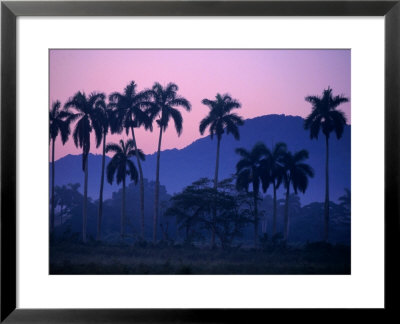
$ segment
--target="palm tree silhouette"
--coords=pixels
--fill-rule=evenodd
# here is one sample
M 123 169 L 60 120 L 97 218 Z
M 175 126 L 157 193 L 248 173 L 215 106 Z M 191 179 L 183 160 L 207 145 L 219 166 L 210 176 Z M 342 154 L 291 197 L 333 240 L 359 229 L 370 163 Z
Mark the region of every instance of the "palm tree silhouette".
M 52 232 L 54 230 L 55 212 L 54 190 L 55 176 L 55 165 L 54 161 L 55 153 L 55 142 L 58 135 L 60 134 L 61 139 L 63 146 L 67 141 L 70 134 L 70 124 L 72 120 L 72 114 L 68 112 L 61 109 L 61 104 L 58 100 L 52 103 L 52 107 L 49 113 L 49 140 L 52 145 L 52 173 L 51 196 L 51 213 L 50 228 Z
M 104 106 L 99 108 L 103 110 L 101 115 L 99 115 L 101 118 L 100 123 L 101 121 L 102 132 L 103 136 L 102 143 L 103 143 L 102 150 L 102 155 L 101 176 L 100 183 L 99 202 L 97 224 L 97 234 L 96 239 L 101 241 L 101 229 L 103 210 L 103 199 L 104 179 L 105 163 L 106 143 L 106 139 L 108 132 L 114 133 L 116 129 L 116 124 L 115 111 L 111 105 Z
M 267 148 L 265 154 L 266 158 L 261 161 L 262 175 L 261 177 L 262 181 L 262 185 L 264 193 L 265 193 L 269 186 L 269 184 L 272 184 L 273 190 L 273 228 L 272 232 L 275 236 L 277 227 L 277 197 L 276 192 L 282 182 L 283 178 L 283 159 L 287 151 L 287 144 L 280 142 L 273 147 L 272 151 Z
M 265 154 L 267 149 L 263 143 L 259 142 L 249 151 L 243 148 L 238 148 L 234 151 L 242 157 L 238 162 L 236 166 L 236 173 L 237 177 L 236 182 L 236 186 L 238 190 L 244 189 L 248 191 L 249 184 L 252 183 L 253 191 L 252 191 L 254 203 L 254 245 L 257 246 L 258 236 L 258 221 L 259 223 L 258 214 L 258 196 L 261 179 L 262 174 L 263 170 L 261 166 L 261 161 L 265 158 Z
M 322 97 L 316 96 L 308 96 L 304 99 L 312 105 L 312 111 L 309 116 L 305 119 L 304 126 L 305 129 L 310 130 L 310 138 L 313 139 L 313 138 L 317 139 L 321 128 L 322 128 L 322 132 L 325 136 L 326 148 L 325 177 L 326 182 L 325 193 L 324 216 L 324 241 L 328 241 L 329 231 L 329 154 L 329 137 L 331 132 L 335 132 L 338 140 L 342 137 L 345 125 L 346 125 L 346 118 L 343 112 L 336 109 L 340 104 L 350 101 L 350 100 L 342 95 L 336 96 L 332 96 L 332 89 L 330 87 L 323 91 Z
M 286 189 L 286 200 L 284 214 L 284 240 L 287 241 L 289 232 L 289 213 L 288 215 L 289 204 L 290 186 L 291 184 L 295 194 L 299 191 L 303 193 L 305 192 L 308 186 L 308 177 L 312 178 L 314 175 L 314 170 L 307 164 L 303 162 L 308 159 L 309 155 L 307 150 L 301 150 L 293 154 L 291 152 L 287 152 L 284 157 L 282 161 L 284 165 L 284 170 L 283 179 L 284 185 Z
M 217 137 L 217 148 L 214 181 L 214 189 L 217 190 L 218 182 L 219 159 L 220 151 L 220 142 L 224 133 L 233 135 L 236 140 L 240 140 L 240 135 L 238 127 L 244 124 L 243 118 L 232 112 L 233 109 L 237 109 L 241 107 L 241 105 L 237 100 L 233 99 L 227 94 L 222 95 L 218 93 L 215 98 L 215 100 L 203 99 L 202 103 L 210 108 L 210 112 L 205 118 L 200 121 L 199 130 L 202 136 L 208 127 L 211 139 L 216 135 Z M 215 232 L 212 230 L 212 240 L 211 245 L 215 246 Z M 216 210 L 213 211 L 213 221 L 215 218 Z
M 154 101 L 152 106 L 148 111 L 150 114 L 152 120 L 158 118 L 156 121 L 160 129 L 157 154 L 156 180 L 155 189 L 154 214 L 153 221 L 153 242 L 156 243 L 157 233 L 157 225 L 159 209 L 159 184 L 160 154 L 162 138 L 162 134 L 166 131 L 171 117 L 174 122 L 175 128 L 179 137 L 182 132 L 183 122 L 182 114 L 175 108 L 180 106 L 189 112 L 191 109 L 191 105 L 189 101 L 183 97 L 179 96 L 177 92 L 179 88 L 176 84 L 170 83 L 164 88 L 160 83 L 156 82 L 153 86 L 151 92 Z
M 132 80 L 124 89 L 123 93 L 114 92 L 109 97 L 111 105 L 116 108 L 117 116 L 117 125 L 121 128 L 117 131 L 120 132 L 125 129 L 127 136 L 131 130 L 133 143 L 135 149 L 137 164 L 139 172 L 140 192 L 140 201 L 141 239 L 144 240 L 144 180 L 140 157 L 136 139 L 134 129 L 143 125 L 147 129 L 152 130 L 152 124 L 150 118 L 144 109 L 149 108 L 149 99 L 151 95 L 151 91 L 136 92 L 137 84 Z
M 97 148 L 101 143 L 103 132 L 102 122 L 103 118 L 103 112 L 105 108 L 105 94 L 93 92 L 87 97 L 84 92 L 79 91 L 71 98 L 66 102 L 64 106 L 67 110 L 72 107 L 76 110 L 72 118 L 77 120 L 73 133 L 73 139 L 76 147 L 82 148 L 82 168 L 84 172 L 84 194 L 83 207 L 82 238 L 83 242 L 86 242 L 87 212 L 87 200 L 88 178 L 88 157 L 90 150 L 90 136 L 92 131 L 95 133 L 96 145 Z
M 137 154 L 142 161 L 146 158 L 141 150 L 136 151 L 135 146 L 133 140 L 129 140 L 125 142 L 121 139 L 119 144 L 111 143 L 106 146 L 106 152 L 113 152 L 115 153 L 111 160 L 107 166 L 107 179 L 110 184 L 112 184 L 115 173 L 116 175 L 116 181 L 119 185 L 122 181 L 122 202 L 121 211 L 120 230 L 121 236 L 125 235 L 126 220 L 125 205 L 126 179 L 127 174 L 130 179 L 137 184 L 138 178 L 138 173 L 134 162 L 129 159 Z

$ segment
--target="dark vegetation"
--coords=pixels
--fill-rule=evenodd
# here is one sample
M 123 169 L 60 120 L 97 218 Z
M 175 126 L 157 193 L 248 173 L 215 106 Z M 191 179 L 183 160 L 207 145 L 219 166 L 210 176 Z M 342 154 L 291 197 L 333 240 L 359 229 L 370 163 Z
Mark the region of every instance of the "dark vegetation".
M 150 89 L 137 92 L 135 83 L 131 82 L 122 93 L 111 94 L 107 105 L 105 93 L 93 93 L 88 96 L 80 92 L 71 97 L 62 110 L 59 101 L 53 105 L 50 114 L 50 140 L 53 158 L 56 138 L 60 133 L 63 144 L 67 141 L 73 124 L 72 137 L 76 146 L 82 149 L 83 196 L 77 184 L 54 186 L 55 164 L 52 157 L 52 172 L 50 212 L 50 273 L 93 274 L 137 274 L 141 273 L 166 274 L 307 274 L 320 273 L 329 274 L 350 272 L 350 190 L 346 191 L 339 205 L 329 200 L 328 162 L 329 158 L 329 134 L 335 132 L 338 139 L 342 136 L 346 121 L 344 115 L 335 107 L 348 100 L 342 96 L 333 97 L 331 88 L 324 90 L 322 97 L 305 97 L 312 105 L 312 110 L 303 127 L 310 130 L 311 138 L 317 138 L 320 128 L 325 136 L 326 150 L 326 172 L 325 203 L 317 202 L 302 206 L 298 195 L 305 193 L 316 172 L 308 163 L 309 153 L 303 149 L 291 153 L 285 143 L 278 142 L 271 148 L 258 141 L 248 148 L 238 146 L 235 150 L 237 157 L 236 166 L 229 178 L 219 179 L 220 154 L 224 137 L 232 136 L 239 142 L 243 120 L 235 111 L 241 107 L 240 103 L 226 94 L 217 94 L 214 100 L 205 99 L 201 102 L 209 108 L 209 112 L 200 123 L 199 130 L 202 135 L 207 129 L 211 139 L 216 139 L 215 162 L 210 161 L 209 176 L 214 169 L 214 179 L 201 178 L 187 185 L 179 192 L 171 196 L 160 182 L 160 164 L 162 136 L 172 122 L 178 135 L 183 131 L 183 120 L 178 108 L 191 109 L 189 101 L 177 93 L 178 88 L 173 82 L 164 87 L 157 83 Z M 140 126 L 152 132 L 153 126 L 159 128 L 159 134 L 155 182 L 146 180 L 143 174 L 142 163 L 145 159 L 133 131 Z M 95 200 L 88 196 L 88 163 L 92 132 L 95 137 L 97 146 L 103 145 L 99 198 Z M 132 137 L 118 144 L 106 142 L 106 134 L 123 132 Z M 111 184 L 115 181 L 120 187 L 109 200 L 103 197 L 105 179 Z M 114 153 L 106 166 L 105 153 Z M 276 194 L 279 189 L 284 192 L 283 200 Z
M 324 243 L 313 243 L 296 246 L 285 247 L 271 243 L 262 249 L 246 249 L 232 248 L 227 250 L 202 248 L 191 245 L 184 245 L 180 244 L 169 246 L 161 242 L 154 246 L 150 244 L 122 244 L 114 245 L 90 241 L 86 244 L 78 243 L 72 243 L 68 241 L 59 243 L 51 247 L 52 261 L 50 268 L 50 274 L 186 274 L 323 274 L 350 274 L 350 250 L 348 245 L 332 245 Z

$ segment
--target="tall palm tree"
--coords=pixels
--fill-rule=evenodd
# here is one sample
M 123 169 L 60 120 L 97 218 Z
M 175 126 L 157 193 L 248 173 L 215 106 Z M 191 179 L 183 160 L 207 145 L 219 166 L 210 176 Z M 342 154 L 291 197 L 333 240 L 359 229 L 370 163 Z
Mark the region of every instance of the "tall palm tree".
M 166 130 L 171 119 L 174 121 L 175 128 L 179 137 L 182 132 L 183 124 L 183 119 L 181 114 L 177 107 L 182 107 L 187 111 L 191 111 L 191 105 L 189 101 L 183 97 L 179 96 L 177 92 L 179 88 L 175 83 L 168 83 L 166 87 L 163 87 L 160 83 L 156 82 L 153 86 L 151 92 L 154 101 L 152 106 L 149 111 L 152 120 L 156 118 L 156 122 L 160 128 L 157 155 L 156 179 L 155 190 L 154 212 L 153 223 L 153 242 L 156 243 L 157 233 L 157 225 L 159 209 L 159 184 L 160 154 L 162 139 L 162 135 Z
M 137 142 L 135 135 L 134 129 L 143 126 L 147 129 L 153 130 L 151 120 L 145 110 L 149 108 L 149 99 L 151 95 L 151 91 L 136 92 L 137 84 L 132 80 L 125 88 L 122 93 L 115 92 L 109 96 L 110 104 L 111 105 L 116 108 L 117 119 L 117 123 L 120 133 L 124 128 L 128 136 L 130 130 L 131 131 L 134 148 L 135 148 L 137 164 L 139 172 L 140 192 L 141 235 L 141 239 L 144 240 L 144 179 Z
M 103 198 L 104 180 L 105 162 L 106 144 L 106 140 L 108 132 L 114 133 L 116 128 L 116 122 L 115 111 L 111 105 L 106 105 L 108 106 L 100 107 L 103 111 L 102 110 L 101 121 L 100 119 L 101 124 L 103 137 L 102 142 L 103 143 L 102 148 L 102 154 L 101 177 L 100 181 L 99 202 L 97 223 L 97 234 L 96 239 L 101 241 L 101 229 L 103 210 Z
M 66 111 L 61 109 L 61 104 L 58 100 L 53 103 L 51 109 L 49 113 L 49 139 L 52 146 L 52 173 L 51 196 L 51 211 L 50 228 L 52 232 L 54 228 L 55 212 L 54 190 L 55 176 L 55 165 L 54 161 L 55 155 L 55 142 L 58 135 L 60 135 L 63 146 L 67 141 L 70 134 L 70 123 L 72 119 L 72 114 Z
M 328 241 L 329 231 L 329 153 L 329 139 L 330 133 L 335 132 L 338 140 L 342 137 L 345 125 L 346 125 L 346 118 L 343 112 L 337 109 L 338 106 L 349 101 L 350 100 L 342 95 L 334 96 L 332 94 L 332 90 L 329 86 L 328 89 L 324 90 L 322 96 L 308 96 L 304 99 L 312 105 L 312 111 L 305 120 L 304 124 L 304 128 L 310 131 L 310 137 L 317 139 L 321 128 L 322 132 L 325 136 L 326 150 L 325 173 L 325 193 L 324 216 L 324 241 Z
M 132 139 L 125 142 L 121 139 L 119 144 L 111 143 L 106 146 L 106 152 L 113 152 L 115 153 L 111 160 L 107 166 L 107 179 L 110 184 L 112 184 L 115 173 L 116 175 L 116 181 L 119 185 L 122 181 L 122 204 L 121 209 L 120 230 L 121 236 L 125 235 L 126 220 L 125 205 L 126 179 L 127 174 L 130 180 L 134 181 L 136 185 L 138 178 L 138 173 L 135 164 L 129 159 L 137 154 L 138 154 L 141 160 L 146 159 L 143 153 L 140 149 L 137 153 Z
M 282 182 L 283 178 L 283 159 L 287 151 L 287 144 L 280 142 L 274 145 L 273 150 L 266 148 L 265 157 L 261 162 L 262 168 L 262 184 L 263 190 L 265 193 L 270 184 L 272 184 L 273 190 L 273 228 L 272 232 L 275 236 L 277 228 L 277 196 L 276 192 Z
M 254 245 L 257 246 L 258 236 L 258 225 L 259 221 L 258 216 L 258 197 L 261 179 L 263 171 L 261 163 L 265 156 L 265 153 L 267 149 L 263 143 L 259 142 L 249 151 L 243 148 L 238 148 L 234 151 L 241 156 L 241 160 L 239 160 L 236 166 L 236 176 L 237 174 L 236 186 L 238 190 L 244 189 L 248 191 L 249 184 L 252 183 L 252 190 L 254 205 Z
M 292 185 L 295 195 L 299 191 L 303 193 L 305 192 L 308 186 L 309 179 L 307 178 L 312 178 L 314 176 L 314 172 L 312 168 L 307 164 L 304 161 L 308 159 L 309 155 L 307 150 L 301 150 L 293 154 L 291 152 L 287 152 L 283 158 L 284 170 L 283 180 L 286 191 L 286 198 L 284 216 L 284 240 L 287 241 L 289 232 L 289 213 L 288 215 L 289 204 L 290 186 Z
M 64 107 L 68 110 L 70 108 L 74 108 L 76 111 L 72 118 L 77 119 L 73 134 L 74 143 L 76 147 L 82 148 L 82 168 L 84 172 L 84 189 L 83 212 L 82 216 L 83 220 L 82 225 L 82 238 L 83 242 L 86 242 L 87 212 L 87 200 L 88 178 L 88 157 L 90 150 L 90 136 L 93 130 L 95 134 L 96 146 L 97 148 L 101 143 L 103 133 L 103 129 L 101 121 L 103 120 L 103 112 L 105 108 L 105 94 L 93 92 L 88 96 L 83 92 L 79 91 L 71 98 L 66 102 Z
M 201 100 L 203 104 L 209 107 L 210 110 L 208 115 L 200 121 L 199 130 L 202 135 L 203 135 L 206 129 L 209 128 L 210 137 L 212 140 L 215 134 L 217 138 L 217 148 L 214 181 L 214 189 L 217 191 L 218 181 L 220 146 L 222 136 L 226 131 L 226 134 L 232 134 L 236 140 L 240 140 L 240 135 L 238 126 L 245 124 L 242 118 L 231 111 L 240 108 L 241 104 L 237 100 L 233 99 L 227 94 L 222 95 L 218 93 L 215 98 L 215 100 L 205 99 Z M 215 233 L 213 230 L 212 235 L 212 240 L 211 245 L 215 246 Z M 213 220 L 215 217 L 216 209 L 213 213 Z

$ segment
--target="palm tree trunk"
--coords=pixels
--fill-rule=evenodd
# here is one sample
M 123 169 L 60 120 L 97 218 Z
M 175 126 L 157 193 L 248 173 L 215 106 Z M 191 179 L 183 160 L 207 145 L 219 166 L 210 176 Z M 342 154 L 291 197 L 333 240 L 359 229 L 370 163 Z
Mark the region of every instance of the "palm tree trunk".
M 288 237 L 289 227 L 289 213 L 288 215 L 289 207 L 289 197 L 290 185 L 290 181 L 287 188 L 286 197 L 286 199 L 284 217 L 284 241 L 287 241 Z
M 258 195 L 253 184 L 253 190 L 254 208 L 254 247 L 256 248 L 258 244 L 258 204 L 257 199 L 258 201 Z
M 215 169 L 214 182 L 214 189 L 217 189 L 218 181 L 219 162 L 220 146 L 220 142 L 221 140 L 222 139 L 218 138 L 217 142 L 217 146 L 216 163 Z
M 87 200 L 88 180 L 88 160 L 89 156 L 87 155 L 85 163 L 84 175 L 85 173 L 84 180 L 84 194 L 83 209 L 83 213 L 82 232 L 82 239 L 85 244 L 86 240 L 86 236 L 87 220 Z
M 121 215 L 121 236 L 122 238 L 125 234 L 126 221 L 125 208 L 125 195 L 126 189 L 125 178 L 124 176 L 122 183 L 122 198 Z
M 274 235 L 276 234 L 277 226 L 277 204 L 276 189 L 276 185 L 274 180 L 273 183 L 273 190 L 274 194 L 273 201 L 273 229 L 272 234 Z
M 98 216 L 97 223 L 97 235 L 96 239 L 101 241 L 101 225 L 102 221 L 103 203 L 103 197 L 104 179 L 105 159 L 106 139 L 106 133 L 104 133 L 103 138 L 103 147 L 102 158 L 101 179 L 100 185 L 99 202 Z
M 51 200 L 51 214 L 50 227 L 52 232 L 54 230 L 55 212 L 54 193 L 54 188 L 55 178 L 54 180 L 55 174 L 55 165 L 54 161 L 55 151 L 55 139 L 53 139 L 52 144 L 52 186 L 51 191 L 52 189 Z
M 139 173 L 140 191 L 140 210 L 141 220 L 140 218 L 141 224 L 141 232 L 140 230 L 141 239 L 144 240 L 144 189 L 144 181 L 142 168 L 135 136 L 134 129 L 135 128 L 131 127 L 132 137 L 134 145 Z
M 156 243 L 157 237 L 157 226 L 159 207 L 159 179 L 160 159 L 160 154 L 162 138 L 162 128 L 160 125 L 160 130 L 158 146 L 157 157 L 156 175 L 155 192 L 154 210 L 153 225 L 153 243 Z
M 328 136 L 325 136 L 326 142 L 326 156 L 325 173 L 326 183 L 325 194 L 324 215 L 324 239 L 325 243 L 328 239 L 329 233 L 329 170 L 329 145 Z
M 221 139 L 222 138 L 218 137 L 217 142 L 216 165 L 215 166 L 214 185 L 215 194 L 217 193 L 218 181 L 219 162 L 220 148 L 220 143 Z M 212 230 L 211 247 L 214 247 L 215 245 L 215 224 L 214 224 L 216 216 L 216 206 L 214 206 L 212 218 Z

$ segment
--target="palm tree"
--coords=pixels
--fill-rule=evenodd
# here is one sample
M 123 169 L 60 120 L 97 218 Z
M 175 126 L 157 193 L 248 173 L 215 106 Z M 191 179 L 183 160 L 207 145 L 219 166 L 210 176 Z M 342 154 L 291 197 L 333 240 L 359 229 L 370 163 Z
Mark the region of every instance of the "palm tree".
M 116 181 L 119 185 L 122 181 L 122 204 L 121 211 L 120 230 L 121 236 L 125 235 L 126 218 L 125 209 L 126 176 L 128 175 L 131 180 L 137 183 L 138 179 L 138 173 L 135 164 L 129 159 L 137 154 L 138 154 L 141 160 L 146 159 L 143 153 L 140 149 L 137 153 L 136 151 L 133 140 L 129 140 L 124 143 L 124 141 L 120 139 L 120 145 L 112 143 L 108 144 L 106 148 L 106 152 L 113 152 L 115 153 L 107 167 L 107 179 L 110 184 L 112 184 L 115 173 L 116 175 Z
M 153 86 L 151 92 L 154 102 L 152 106 L 149 110 L 150 115 L 152 120 L 157 118 L 156 122 L 160 128 L 158 145 L 157 156 L 156 178 L 153 225 L 153 242 L 156 243 L 157 233 L 157 225 L 159 209 L 159 184 L 160 156 L 162 137 L 163 132 L 165 132 L 172 117 L 178 137 L 182 133 L 183 119 L 181 114 L 177 107 L 182 107 L 187 111 L 191 111 L 191 105 L 189 101 L 183 97 L 177 95 L 178 87 L 175 83 L 170 83 L 164 88 L 160 83 L 156 82 Z
M 73 133 L 74 143 L 76 147 L 82 148 L 82 168 L 84 172 L 84 192 L 83 207 L 82 238 L 83 242 L 86 242 L 87 212 L 87 200 L 88 178 L 88 157 L 90 150 L 90 137 L 92 130 L 95 133 L 96 145 L 97 148 L 101 143 L 103 133 L 103 129 L 101 121 L 103 120 L 103 112 L 105 108 L 105 94 L 93 92 L 87 97 L 84 92 L 79 91 L 71 98 L 68 101 L 64 106 L 67 110 L 72 107 L 76 110 L 72 118 L 77 120 Z
M 276 192 L 282 182 L 283 176 L 283 159 L 287 151 L 287 147 L 285 143 L 280 142 L 273 147 L 272 151 L 267 148 L 265 154 L 266 158 L 262 162 L 262 184 L 263 190 L 265 193 L 270 183 L 272 184 L 273 190 L 273 235 L 277 234 L 276 233 L 277 225 L 277 197 Z
M 100 119 L 101 124 L 103 137 L 102 142 L 103 143 L 102 150 L 102 157 L 101 176 L 99 198 L 99 202 L 97 224 L 97 234 L 96 239 L 101 241 L 101 229 L 103 209 L 103 200 L 104 178 L 105 163 L 106 143 L 106 138 L 109 131 L 114 132 L 116 127 L 115 122 L 116 124 L 115 115 L 115 111 L 111 105 L 106 106 L 99 108 L 103 110 L 101 117 L 101 121 Z
M 243 118 L 232 112 L 233 109 L 237 109 L 241 107 L 241 105 L 237 100 L 233 99 L 227 94 L 222 95 L 218 93 L 215 98 L 215 100 L 203 99 L 202 103 L 210 108 L 210 112 L 205 118 L 201 120 L 199 128 L 201 135 L 203 135 L 206 129 L 209 128 L 210 137 L 212 140 L 215 134 L 217 138 L 217 148 L 214 181 L 214 189 L 217 190 L 218 182 L 219 159 L 220 151 L 220 142 L 224 133 L 233 135 L 236 140 L 240 140 L 240 135 L 238 127 L 244 124 Z M 212 235 L 212 240 L 211 245 L 215 246 L 215 233 L 213 230 Z M 216 209 L 213 213 L 213 218 L 215 218 Z
M 335 132 L 338 140 L 342 137 L 345 125 L 346 125 L 346 118 L 343 112 L 336 109 L 340 104 L 350 101 L 350 100 L 342 95 L 334 96 L 332 94 L 332 89 L 330 87 L 323 91 L 322 97 L 316 96 L 308 96 L 304 99 L 312 105 L 312 111 L 309 116 L 305 119 L 304 126 L 305 129 L 310 130 L 310 137 L 317 139 L 321 128 L 322 128 L 322 132 L 325 136 L 326 150 L 325 175 L 325 193 L 324 216 L 324 241 L 328 241 L 329 231 L 329 166 L 329 137 L 331 132 Z
M 55 210 L 54 192 L 55 174 L 55 165 L 54 161 L 55 153 L 55 142 L 58 135 L 60 134 L 61 139 L 63 146 L 67 141 L 70 134 L 70 123 L 72 119 L 72 114 L 66 111 L 60 109 L 62 104 L 58 100 L 53 102 L 52 107 L 49 113 L 49 139 L 52 145 L 52 173 L 51 196 L 51 214 L 50 227 L 52 232 L 54 230 Z
M 284 215 L 284 239 L 286 242 L 288 238 L 289 224 L 289 217 L 288 213 L 289 205 L 290 186 L 291 184 L 295 194 L 299 191 L 303 193 L 305 192 L 308 186 L 308 177 L 312 178 L 314 175 L 314 170 L 307 164 L 303 162 L 308 159 L 309 155 L 307 150 L 301 150 L 293 154 L 291 152 L 287 152 L 283 158 L 284 170 L 283 180 L 286 191 L 286 199 Z
M 254 207 L 254 245 L 257 246 L 258 232 L 258 221 L 259 223 L 258 214 L 258 196 L 261 179 L 263 171 L 261 164 L 262 161 L 265 156 L 265 153 L 267 149 L 264 144 L 259 142 L 249 151 L 243 148 L 238 148 L 234 151 L 240 155 L 242 159 L 237 163 L 236 168 L 236 176 L 237 174 L 236 186 L 238 190 L 244 189 L 248 191 L 249 184 L 252 183 Z
M 123 93 L 114 92 L 109 97 L 111 105 L 116 108 L 117 116 L 117 125 L 120 127 L 119 132 L 125 129 L 127 135 L 129 134 L 129 130 L 131 131 L 134 148 L 135 148 L 137 164 L 139 172 L 140 191 L 141 235 L 141 239 L 144 240 L 144 178 L 136 139 L 134 129 L 143 125 L 147 129 L 152 129 L 152 124 L 150 118 L 143 108 L 149 108 L 149 100 L 151 93 L 150 91 L 137 92 L 136 90 L 137 84 L 132 80 L 124 89 Z

